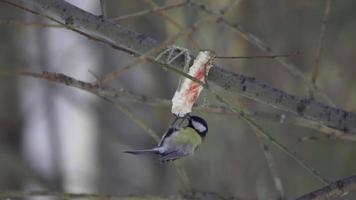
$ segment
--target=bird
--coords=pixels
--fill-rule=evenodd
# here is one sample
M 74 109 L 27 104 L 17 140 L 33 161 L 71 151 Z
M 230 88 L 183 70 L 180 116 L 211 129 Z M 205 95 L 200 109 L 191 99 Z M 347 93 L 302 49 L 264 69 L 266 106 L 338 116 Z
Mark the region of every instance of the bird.
M 123 152 L 136 155 L 145 154 L 155 154 L 160 156 L 161 163 L 169 161 L 173 161 L 180 158 L 187 156 L 193 155 L 198 148 L 201 144 L 203 140 L 206 136 L 208 131 L 208 125 L 206 121 L 202 118 L 198 116 L 192 116 L 189 115 L 180 122 L 180 126 L 184 120 L 188 119 L 188 124 L 184 127 L 177 126 L 176 123 L 177 119 L 171 124 L 165 133 L 164 133 L 156 147 L 150 149 L 125 151 Z

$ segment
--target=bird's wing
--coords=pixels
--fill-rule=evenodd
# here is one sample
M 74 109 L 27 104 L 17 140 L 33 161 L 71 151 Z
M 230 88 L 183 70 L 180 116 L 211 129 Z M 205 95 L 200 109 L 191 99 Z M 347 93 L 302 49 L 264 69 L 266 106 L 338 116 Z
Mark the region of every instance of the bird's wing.
M 169 126 L 169 127 L 166 131 L 161 138 L 159 144 L 158 142 L 158 147 L 162 146 L 163 143 L 165 139 L 169 136 L 174 132 L 179 130 L 179 128 L 173 126 Z
M 169 161 L 173 161 L 177 159 L 188 155 L 188 154 L 178 150 L 174 151 L 173 151 L 161 157 L 160 160 L 163 163 Z

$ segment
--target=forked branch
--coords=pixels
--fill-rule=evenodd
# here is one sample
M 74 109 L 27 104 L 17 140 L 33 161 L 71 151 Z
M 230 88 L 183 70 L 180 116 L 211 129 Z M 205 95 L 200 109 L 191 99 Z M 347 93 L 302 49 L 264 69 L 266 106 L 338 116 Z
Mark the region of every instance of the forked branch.
M 341 131 L 356 134 L 356 114 L 352 112 L 348 112 L 344 110 L 328 106 L 313 99 L 305 98 L 298 96 L 289 94 L 281 90 L 277 89 L 254 78 L 231 72 L 217 66 L 212 68 L 209 76 L 208 81 L 217 85 L 227 91 L 234 93 L 239 94 L 262 103 L 270 105 L 278 109 L 294 113 L 304 118 Z M 98 16 L 92 14 L 70 4 L 63 0 L 28 0 L 39 7 L 45 12 L 50 12 L 58 20 L 70 25 L 74 26 L 82 31 L 105 40 L 108 45 L 120 45 L 132 50 L 133 53 L 142 54 L 157 46 L 158 42 L 150 37 L 143 34 L 139 34 L 131 30 L 125 28 L 108 19 Z M 185 64 L 183 60 L 179 60 L 173 64 L 177 67 L 181 67 Z M 6 0 L 0 0 L 4 2 L 9 2 Z
M 356 175 L 354 175 L 337 181 L 330 184 L 322 188 L 297 198 L 297 200 L 329 200 L 337 199 L 350 193 L 354 191 L 356 191 Z

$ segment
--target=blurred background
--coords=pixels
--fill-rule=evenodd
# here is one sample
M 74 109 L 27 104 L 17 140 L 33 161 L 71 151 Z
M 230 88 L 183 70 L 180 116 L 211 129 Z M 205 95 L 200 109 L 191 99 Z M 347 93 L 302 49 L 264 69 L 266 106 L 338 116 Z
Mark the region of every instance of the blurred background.
M 130 149 L 139 149 L 154 146 L 155 142 L 146 132 L 124 113 L 117 110 L 115 106 L 92 94 L 62 85 L 25 77 L 0 75 L 0 190 L 47 190 L 96 193 L 119 195 L 173 195 L 186 190 L 186 184 L 173 164 L 160 164 L 155 157 L 127 155 L 121 152 Z M 0 70 L 24 69 L 31 71 L 46 71 L 62 73 L 84 81 L 95 81 L 93 74 L 101 76 L 133 62 L 133 57 L 60 27 L 47 27 L 41 25 L 53 23 L 0 2 Z M 277 199 L 282 193 L 277 191 L 269 168 L 259 141 L 251 128 L 235 116 L 219 113 L 202 112 L 193 112 L 203 117 L 209 122 L 209 133 L 204 143 L 194 156 L 182 159 L 179 163 L 189 179 L 193 189 L 213 192 L 227 196 L 231 195 L 246 199 Z M 201 3 L 214 12 L 226 11 L 225 16 L 230 22 L 240 24 L 249 33 L 259 38 L 278 54 L 292 54 L 299 51 L 299 55 L 281 60 L 294 64 L 307 80 L 311 78 L 315 66 L 316 52 L 320 42 L 320 33 L 326 0 L 253 0 L 194 1 Z M 356 109 L 355 55 L 356 51 L 356 0 L 338 0 L 331 3 L 316 84 L 333 102 L 337 107 L 351 111 Z M 318 131 L 291 124 L 259 120 L 260 124 L 279 141 L 301 157 L 327 179 L 335 180 L 355 174 L 356 169 L 355 154 L 356 146 L 352 141 L 333 139 L 316 142 L 299 142 L 299 138 L 305 136 L 324 136 Z M 222 56 L 241 56 L 268 55 L 223 24 L 212 22 L 201 24 L 189 37 L 179 38 L 174 44 L 188 48 L 195 54 L 201 49 L 210 49 Z M 121 19 L 118 23 L 135 31 L 148 34 L 159 41 L 163 41 L 200 20 L 212 17 L 202 9 L 188 4 L 164 10 L 164 14 L 155 13 Z M 142 62 L 108 83 L 109 87 L 169 100 L 173 95 L 178 83 L 178 76 L 172 72 L 163 70 L 148 62 Z M 307 97 L 310 93 L 301 78 L 294 75 L 275 59 L 239 59 L 235 60 L 216 60 L 218 65 L 231 71 L 254 77 L 288 93 Z M 284 153 L 270 145 L 276 169 L 282 183 L 284 199 L 292 199 L 323 186 L 320 182 Z M 123 100 L 124 107 L 156 132 L 162 134 L 172 119 L 169 106 L 154 107 Z M 160 6 L 176 4 L 184 1 L 116 0 L 104 0 L 105 17 L 112 18 L 123 16 Z M 269 113 L 280 113 L 279 111 L 262 104 L 241 97 L 225 95 L 250 111 L 263 111 Z M 99 0 L 69 0 L 72 4 L 98 15 L 102 13 Z M 219 104 L 213 97 L 203 91 L 199 101 L 203 104 Z M 347 199 L 354 199 L 356 195 L 349 195 Z

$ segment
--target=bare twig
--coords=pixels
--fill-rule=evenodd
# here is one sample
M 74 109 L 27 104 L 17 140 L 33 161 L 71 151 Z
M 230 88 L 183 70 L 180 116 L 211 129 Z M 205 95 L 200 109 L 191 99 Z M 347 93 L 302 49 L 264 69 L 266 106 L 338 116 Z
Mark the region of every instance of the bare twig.
M 279 109 L 295 113 L 304 118 L 335 129 L 345 132 L 349 132 L 356 133 L 356 114 L 328 106 L 312 99 L 308 99 L 288 94 L 280 90 L 274 88 L 253 78 L 226 71 L 218 67 L 213 67 L 209 74 L 209 82 L 215 84 L 232 93 L 238 93 L 244 96 L 269 105 Z M 103 38 L 108 38 L 104 41 L 109 45 L 123 45 L 135 50 L 132 52 L 146 52 L 147 50 L 156 46 L 157 42 L 149 37 L 145 37 L 132 31 L 130 31 L 108 20 L 96 16 L 86 12 L 62 0 L 56 0 L 54 6 L 52 1 L 40 0 L 28 0 L 41 7 L 45 7 L 47 12 L 55 13 L 57 20 L 70 21 L 83 31 L 90 32 Z M 176 67 L 184 66 L 184 62 L 173 63 Z M 0 2 L 10 2 L 5 0 L 0 0 Z M 95 28 L 100 25 L 100 29 Z
M 294 124 L 300 126 L 317 130 L 327 135 L 324 136 L 327 137 L 333 138 L 333 137 L 346 140 L 353 141 L 355 142 L 356 140 L 355 134 L 348 134 L 340 130 L 331 128 L 324 125 L 320 124 L 316 122 L 306 120 L 302 118 L 295 118 L 289 122 L 292 124 Z
M 81 81 L 63 74 L 56 74 L 47 72 L 37 73 L 22 71 L 7 71 L 1 70 L 0 74 L 17 75 L 31 76 L 32 77 L 46 80 L 58 83 L 67 84 L 68 86 L 78 88 L 97 95 L 104 97 L 122 101 L 127 101 L 144 104 L 149 106 L 160 107 L 171 107 L 171 99 L 162 99 L 150 96 L 135 94 L 122 88 L 120 89 L 114 89 L 112 88 L 99 86 L 98 84 Z M 326 134 L 324 137 L 342 139 L 352 141 L 356 141 L 356 135 L 352 134 L 346 134 L 341 131 L 323 126 L 317 123 L 293 116 L 286 116 L 286 114 L 258 112 L 245 112 L 244 114 L 257 119 L 261 119 L 283 124 L 289 124 L 309 128 Z M 205 112 L 219 114 L 236 115 L 236 113 L 232 111 L 227 107 L 219 105 L 214 105 L 196 104 L 193 109 L 198 112 Z
M 281 179 L 280 179 L 276 169 L 274 159 L 272 154 L 269 150 L 268 146 L 261 136 L 255 131 L 255 133 L 257 137 L 259 140 L 259 142 L 263 148 L 264 155 L 267 163 L 269 167 L 270 172 L 275 184 L 275 187 L 279 194 L 279 198 L 277 199 L 283 199 L 284 197 L 284 192 Z M 241 1 L 239 0 L 230 0 L 230 1 L 224 8 L 220 10 L 220 14 L 223 15 L 224 15 L 234 7 L 234 5 L 238 4 Z M 247 57 L 234 57 L 234 59 L 237 58 L 244 58 L 248 59 L 253 57 L 249 57 L 245 56 Z M 217 56 L 214 58 L 230 58 L 227 56 L 223 56 L 225 57 L 219 56 L 221 57 Z M 249 118 L 251 117 L 249 116 L 248 116 Z
M 190 4 L 191 5 L 211 15 L 216 17 L 218 19 L 217 22 L 222 24 L 231 30 L 235 32 L 240 35 L 240 36 L 251 44 L 268 53 L 272 54 L 275 52 L 268 45 L 263 42 L 260 38 L 249 32 L 242 26 L 241 25 L 232 23 L 222 15 L 218 13 L 213 11 L 203 4 L 191 1 Z M 292 74 L 297 77 L 299 77 L 308 88 L 316 94 L 320 96 L 329 104 L 333 106 L 335 106 L 331 99 L 322 92 L 313 84 L 310 81 L 295 65 L 279 57 L 274 58 Z
M 116 106 L 114 107 L 123 113 L 128 117 L 137 125 L 141 128 L 147 133 L 158 143 L 160 138 L 158 133 L 156 132 L 145 124 L 142 120 L 131 111 L 120 103 L 120 102 L 116 100 L 117 101 L 110 100 L 110 99 L 106 97 L 102 97 L 102 98 L 111 103 Z
M 102 96 L 101 95 L 102 98 L 111 103 L 114 104 L 117 109 L 125 114 L 135 123 L 140 127 L 146 131 L 158 144 L 160 138 L 156 132 L 145 124 L 142 120 L 131 111 L 124 106 L 118 101 L 114 101 L 106 97 Z M 188 191 L 192 189 L 191 182 L 183 167 L 178 163 L 180 162 L 175 162 L 174 165 L 180 178 L 181 178 L 183 185 Z
M 145 124 L 142 120 L 131 111 L 124 106 L 116 100 L 116 101 L 111 100 L 108 98 L 101 96 L 102 98 L 111 103 L 114 104 L 117 109 L 125 114 L 137 125 L 147 132 L 158 144 L 160 138 L 156 132 Z M 187 191 L 191 190 L 192 188 L 191 182 L 186 172 L 183 167 L 178 163 L 180 162 L 174 162 L 174 165 L 178 174 L 182 181 L 183 185 Z
M 166 14 L 164 10 L 158 10 L 157 12 L 159 16 L 160 16 L 174 26 L 179 30 L 183 30 L 181 29 L 185 28 L 174 19 L 167 14 Z M 194 33 L 192 32 L 187 35 L 189 40 L 192 42 L 193 46 L 197 49 L 201 49 L 200 46 L 191 36 Z M 145 2 L 154 8 L 159 8 L 159 6 L 152 0 L 144 0 Z M 189 3 L 190 0 L 187 0 L 186 3 Z
M 295 161 L 321 182 L 325 184 L 329 184 L 329 181 L 320 175 L 318 171 L 313 168 L 295 153 L 289 150 L 287 147 L 280 143 L 272 136 L 267 132 L 258 124 L 251 118 L 249 116 L 245 115 L 245 111 L 238 107 L 234 106 L 216 92 L 209 87 L 208 83 L 203 83 L 198 80 L 195 80 L 195 78 L 179 70 L 181 74 L 182 74 L 188 78 L 195 81 L 204 88 L 210 93 L 215 96 L 216 99 L 228 107 L 229 109 L 237 114 L 237 116 L 244 120 L 255 132 L 258 137 L 264 139 L 274 145 L 283 152 L 285 153 L 291 158 Z M 171 68 L 168 69 L 175 69 L 173 68 L 175 67 L 167 65 Z
M 249 98 L 272 106 L 279 109 L 295 113 L 304 118 L 344 132 L 349 132 L 356 133 L 356 114 L 354 113 L 331 107 L 311 99 L 304 98 L 288 94 L 280 90 L 274 88 L 251 77 L 247 77 L 242 75 L 226 71 L 218 67 L 213 67 L 209 74 L 209 82 L 215 84 L 232 93 L 237 93 Z M 100 35 L 100 38 L 107 38 L 106 43 L 113 45 L 119 44 L 128 47 L 138 53 L 146 51 L 156 46 L 157 42 L 151 38 L 143 36 L 132 31 L 126 29 L 108 20 L 96 16 L 86 12 L 62 0 L 56 0 L 55 6 L 52 1 L 42 0 L 28 0 L 41 7 L 45 7 L 47 12 L 51 12 L 55 14 L 59 20 L 71 19 L 70 21 L 82 30 L 87 32 L 91 32 L 96 35 Z M 176 67 L 184 66 L 184 62 L 173 63 Z M 2 2 L 9 2 L 6 0 L 0 0 Z M 97 29 L 98 24 L 101 28 Z
M 100 4 L 101 14 L 104 18 L 105 17 L 107 16 L 106 9 L 106 2 L 105 1 L 107 0 L 98 0 L 101 2 L 99 2 Z
M 252 127 L 256 128 L 256 130 L 262 134 L 264 134 L 264 138 L 265 137 L 269 140 L 274 144 L 277 144 L 278 147 L 279 144 L 279 149 L 280 148 L 285 151 L 289 153 L 290 156 L 294 154 L 290 154 L 290 152 L 285 150 L 289 150 L 282 147 L 284 146 L 280 146 L 280 144 L 270 136 L 265 133 L 262 128 L 255 123 L 255 122 L 250 119 L 246 118 L 244 118 Z M 304 114 L 304 110 L 305 110 L 308 105 L 309 107 L 310 102 L 308 100 L 307 104 L 306 102 L 302 102 L 302 106 L 301 107 L 297 107 L 297 111 L 300 113 Z M 245 92 L 247 88 L 246 89 L 246 85 L 244 85 L 240 90 L 243 92 Z M 243 115 L 244 114 L 237 110 L 240 114 L 241 115 Z M 70 22 L 72 22 L 75 20 L 71 19 Z M 251 81 L 249 82 L 254 82 L 254 79 Z M 246 79 L 243 84 L 242 82 L 243 85 L 245 83 Z M 219 78 L 223 78 L 225 77 L 221 77 Z M 231 87 L 231 86 L 232 85 L 228 86 Z M 297 161 L 299 160 L 297 159 L 296 159 Z M 36 0 L 38 1 L 40 0 Z M 57 6 L 58 8 L 58 5 Z M 231 79 L 230 80 L 231 82 Z M 310 168 L 309 169 L 310 171 Z
M 45 196 L 55 197 L 61 199 L 79 199 L 100 200 L 155 200 L 153 199 L 162 200 L 167 200 L 171 199 L 170 197 L 148 196 L 123 196 L 103 195 L 99 194 L 79 193 L 68 193 L 49 191 L 32 191 L 28 192 L 18 191 L 10 191 L 6 192 L 0 192 L 0 199 L 4 199 L 23 198 Z
M 313 135 L 309 136 L 305 136 L 298 138 L 298 141 L 302 142 L 306 142 L 311 143 L 319 142 L 327 140 L 330 140 L 337 139 L 337 137 L 333 137 L 333 135 L 326 135 L 318 136 Z
M 101 84 L 104 84 L 116 78 L 124 72 L 131 68 L 132 67 L 148 58 L 149 58 L 166 48 L 173 43 L 179 38 L 186 36 L 195 31 L 196 31 L 197 27 L 206 22 L 208 20 L 204 19 L 206 20 L 201 20 L 197 22 L 191 27 L 183 30 L 171 37 L 166 40 L 156 47 L 143 54 L 137 58 L 131 63 L 123 67 L 117 69 L 103 76 L 103 77 L 100 81 Z
M 223 15 L 227 15 L 227 13 L 239 4 L 242 0 L 231 0 L 220 10 L 220 14 Z
M 32 77 L 46 80 L 67 85 L 71 87 L 82 89 L 86 91 L 97 95 L 105 100 L 114 104 L 116 108 L 125 114 L 135 123 L 144 130 L 157 142 L 159 141 L 159 137 L 157 133 L 149 127 L 140 119 L 136 116 L 129 110 L 123 106 L 121 104 L 118 100 L 114 101 L 110 99 L 110 96 L 107 96 L 108 93 L 102 90 L 98 84 L 94 84 L 74 79 L 70 77 L 63 74 L 52 73 L 46 72 L 41 73 L 37 73 L 22 71 L 14 71 L 12 72 L 5 72 L 6 74 L 15 75 L 20 75 Z M 190 181 L 184 169 L 177 164 L 175 164 L 177 171 L 180 176 L 184 186 L 188 189 L 192 188 L 191 187 Z M 4 73 L 3 71 L 0 72 Z
M 223 98 L 211 89 L 205 84 L 185 73 L 180 70 L 180 73 L 195 81 L 201 85 L 205 88 L 211 93 L 220 101 L 226 105 L 229 109 L 235 113 L 240 117 L 249 125 L 254 129 L 256 134 L 260 137 L 265 139 L 270 142 L 282 151 L 284 152 L 304 168 L 319 180 L 324 183 L 327 183 L 327 180 L 321 177 L 318 172 L 306 163 L 298 156 L 276 140 L 260 126 L 253 120 L 245 114 L 245 112 L 240 109 L 233 106 Z M 23 75 L 30 76 L 47 80 L 55 82 L 63 83 L 67 85 L 79 88 L 85 88 L 89 91 L 102 97 L 96 90 L 100 89 L 99 88 L 99 84 L 94 84 L 96 85 L 86 83 L 82 81 L 78 81 L 62 74 L 51 74 L 47 72 L 40 74 L 28 72 L 17 72 L 18 74 Z M 169 66 L 169 69 L 175 69 Z
M 114 49 L 122 51 L 127 53 L 131 55 L 137 55 L 139 54 L 135 51 L 119 44 L 116 44 L 110 41 L 109 41 L 103 37 L 96 37 L 80 30 L 72 24 L 67 24 L 67 22 L 62 22 L 50 16 L 43 13 L 41 13 L 27 7 L 23 6 L 15 1 L 1 0 L 0 1 L 1 2 L 5 3 L 33 14 L 47 19 L 51 21 L 55 22 L 64 27 L 88 38 L 95 41 L 108 45 Z
M 273 155 L 268 146 L 267 142 L 266 142 L 264 137 L 256 131 L 255 132 L 256 137 L 257 135 L 258 140 L 264 154 L 265 159 L 273 181 L 275 188 L 279 195 L 277 199 L 284 199 L 284 191 L 283 187 L 282 182 L 278 173 L 276 167 L 275 161 Z
M 280 176 L 276 167 L 276 165 L 274 157 L 267 144 L 263 144 L 263 149 L 266 160 L 276 189 L 279 195 L 277 199 L 285 199 L 285 194 Z
M 331 6 L 331 0 L 325 0 L 325 7 L 322 21 L 320 29 L 319 44 L 317 49 L 316 50 L 315 61 L 315 65 L 313 69 L 311 81 L 314 85 L 316 84 L 316 80 L 319 73 L 321 56 L 322 52 L 324 48 L 324 44 L 326 29 L 326 25 L 330 14 Z
M 159 7 L 155 7 L 151 9 L 141 11 L 134 13 L 113 18 L 111 20 L 118 21 L 135 18 L 138 17 L 149 14 L 155 13 L 157 12 L 169 10 L 175 8 L 181 7 L 187 4 L 188 2 L 189 1 L 185 1 L 181 2 L 164 6 Z
M 328 184 L 330 182 L 325 178 L 316 170 L 308 164 L 294 152 L 291 151 L 285 146 L 279 142 L 272 136 L 267 132 L 265 131 L 263 127 L 256 123 L 253 119 L 246 115 L 245 116 L 245 111 L 238 108 L 230 103 L 215 92 L 211 90 L 205 86 L 204 88 L 208 89 L 209 92 L 213 94 L 216 98 L 218 100 L 222 103 L 232 111 L 234 112 L 250 126 L 254 131 L 257 136 L 269 142 L 275 146 L 281 151 L 285 153 L 296 162 L 301 166 L 308 172 L 322 183 L 324 184 Z
M 184 27 L 171 17 L 164 12 L 164 10 L 159 9 L 160 7 L 152 0 L 142 0 L 146 3 L 153 7 L 153 9 L 157 9 L 156 10 L 155 12 L 164 19 L 170 23 L 175 27 L 178 29 L 183 29 Z
M 255 59 L 262 58 L 273 59 L 279 57 L 293 57 L 299 55 L 299 52 L 297 52 L 293 54 L 284 54 L 268 55 L 263 55 L 247 56 L 216 56 L 217 59 Z
M 339 180 L 328 185 L 327 186 L 312 192 L 304 195 L 296 199 L 299 200 L 332 200 L 337 199 L 350 193 L 356 191 L 356 175 L 355 175 Z
M 0 192 L 0 199 L 7 199 L 20 198 L 22 199 L 30 197 L 38 197 L 43 196 L 52 197 L 60 199 L 78 199 L 101 200 L 203 200 L 207 199 L 224 200 L 238 200 L 241 198 L 235 197 L 231 197 L 227 198 L 221 195 L 214 192 L 202 191 L 193 190 L 186 193 L 179 194 L 170 196 L 158 196 L 146 195 L 138 196 L 134 195 L 126 196 L 108 195 L 104 194 L 77 193 L 72 193 L 49 191 L 4 191 Z M 251 200 L 245 198 L 243 200 Z
M 7 25 L 24 26 L 28 26 L 42 28 L 65 28 L 64 26 L 56 24 L 43 24 L 32 22 L 19 21 L 11 20 L 0 20 L 0 25 Z
M 207 89 L 215 95 L 218 100 L 227 105 L 228 108 L 240 117 L 246 122 L 255 130 L 257 135 L 270 142 L 278 148 L 289 156 L 321 181 L 321 182 L 326 183 L 326 180 L 320 176 L 318 172 L 307 164 L 293 152 L 289 150 L 283 145 L 281 144 L 270 135 L 260 126 L 245 114 L 245 112 L 234 107 L 230 104 L 224 99 L 214 92 L 208 88 Z M 111 102 L 108 97 L 103 95 L 108 94 L 108 93 L 100 91 L 102 90 L 99 85 L 85 82 L 77 80 L 62 74 L 49 73 L 49 72 L 38 73 L 19 71 L 13 74 L 23 75 L 46 80 L 50 81 L 64 84 L 73 87 L 79 88 L 95 94 Z M 122 111 L 127 114 L 128 114 L 131 119 L 134 119 L 135 124 L 136 123 L 145 130 L 150 130 L 143 122 L 136 117 L 133 117 L 131 112 L 126 111 L 128 110 L 123 109 Z M 189 180 L 183 170 L 176 168 L 180 174 L 184 184 L 186 187 L 190 187 L 190 182 L 185 181 Z M 153 135 L 157 135 L 152 129 L 150 135 L 156 139 L 159 138 Z M 123 108 L 119 103 L 114 105 L 118 105 L 120 110 Z

